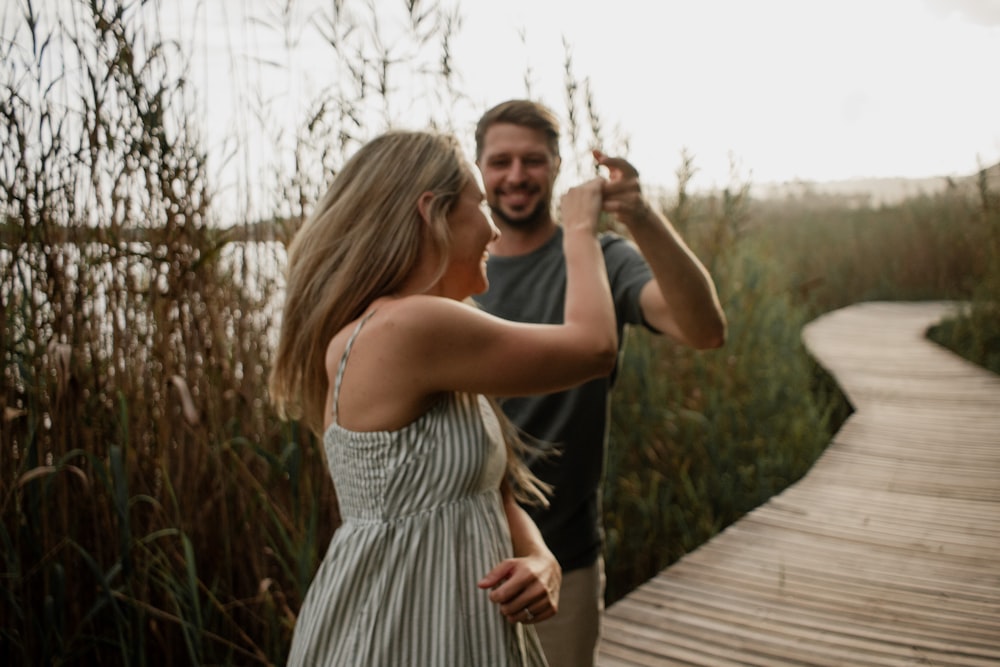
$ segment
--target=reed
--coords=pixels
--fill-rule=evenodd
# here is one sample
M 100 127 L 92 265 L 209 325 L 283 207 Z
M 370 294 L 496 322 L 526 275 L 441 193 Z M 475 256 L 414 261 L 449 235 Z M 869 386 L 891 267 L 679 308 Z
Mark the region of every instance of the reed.
M 997 167 L 982 172 L 974 182 L 955 183 L 943 193 L 916 197 L 890 205 L 858 207 L 852 198 L 808 196 L 782 200 L 753 199 L 751 184 L 738 178 L 721 193 L 707 197 L 692 196 L 685 188 L 695 167 L 692 156 L 683 156 L 675 199 L 662 204 L 714 275 L 731 328 L 726 346 L 715 352 L 689 352 L 641 334 L 629 344 L 613 402 L 611 439 L 604 492 L 608 555 L 608 601 L 613 602 L 803 475 L 852 410 L 830 377 L 806 353 L 798 336 L 803 324 L 823 313 L 862 300 L 955 300 L 966 302 L 962 315 L 930 331 L 931 337 L 995 372 L 1000 356 L 1000 270 L 995 260 L 1000 249 L 997 197 Z
M 332 531 L 337 515 L 314 506 L 336 507 L 312 439 L 277 423 L 268 407 L 265 386 L 273 279 L 251 269 L 266 260 L 267 248 L 249 247 L 228 251 L 218 233 L 206 155 L 199 142 L 190 95 L 170 45 L 155 32 L 148 8 L 130 3 L 75 4 L 56 17 L 26 1 L 21 33 L 6 45 L 0 139 L 5 147 L 0 180 L 2 220 L 3 418 L 0 451 L 4 594 L 0 606 L 0 645 L 5 664 L 179 664 L 280 662 L 294 619 L 293 608 L 310 579 L 320 531 Z
M 996 373 L 1000 373 L 1000 263 L 996 262 L 1000 254 L 1000 163 L 990 168 L 982 168 L 977 175 L 975 185 L 979 208 L 962 225 L 969 228 L 970 241 L 975 245 L 977 263 L 970 277 L 972 285 L 970 297 L 957 317 L 946 320 L 929 331 L 930 338 L 973 362 Z
M 808 319 L 807 310 L 782 283 L 782 272 L 762 252 L 761 240 L 749 230 L 752 205 L 750 184 L 734 172 L 734 182 L 715 197 L 698 197 L 686 192 L 686 177 L 695 169 L 692 156 L 684 159 L 676 201 L 665 212 L 683 230 L 715 279 L 730 326 L 725 347 L 709 352 L 695 352 L 639 331 L 632 333 L 613 397 L 612 420 L 604 495 L 604 519 L 607 547 L 607 602 L 613 602 L 800 477 L 822 451 L 848 410 L 838 389 L 805 352 L 798 334 Z

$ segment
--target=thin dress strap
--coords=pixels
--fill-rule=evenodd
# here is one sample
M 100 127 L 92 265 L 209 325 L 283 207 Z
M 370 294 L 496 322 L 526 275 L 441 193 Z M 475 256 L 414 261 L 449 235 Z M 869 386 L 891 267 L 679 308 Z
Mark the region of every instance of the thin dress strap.
M 355 340 L 362 327 L 375 312 L 374 308 L 360 320 L 346 343 L 344 352 L 338 366 L 335 382 L 333 404 L 333 417 L 334 423 L 339 423 L 338 409 L 339 401 L 339 396 L 342 378 L 347 360 Z

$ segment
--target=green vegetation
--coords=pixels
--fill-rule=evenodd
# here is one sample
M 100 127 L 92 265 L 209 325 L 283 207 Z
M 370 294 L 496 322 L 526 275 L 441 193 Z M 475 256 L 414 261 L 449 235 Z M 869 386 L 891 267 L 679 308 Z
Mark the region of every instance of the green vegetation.
M 1000 200 L 1000 188 L 993 184 L 1000 172 L 1000 164 L 992 169 L 993 181 L 989 180 L 990 170 L 981 171 L 976 182 L 979 199 L 978 209 L 971 211 L 965 222 L 973 231 L 971 241 L 981 243 L 977 253 L 985 264 L 984 270 L 976 272 L 971 289 L 971 298 L 961 309 L 960 316 L 943 322 L 928 332 L 931 339 L 973 362 L 996 373 L 1000 373 L 1000 260 Z
M 945 322 L 930 333 L 935 340 L 996 371 L 1000 357 L 1000 210 L 997 186 L 985 176 L 1000 171 L 996 166 L 973 182 L 957 183 L 945 192 L 878 207 L 858 207 L 850 200 L 811 195 L 781 200 L 752 200 L 752 188 L 739 184 L 718 196 L 694 200 L 682 192 L 668 213 L 684 229 L 698 254 L 711 264 L 731 327 L 726 347 L 712 352 L 691 352 L 647 336 L 637 336 L 629 347 L 615 397 L 604 510 L 608 547 L 608 601 L 617 599 L 804 474 L 851 411 L 832 379 L 805 353 L 799 337 L 802 325 L 820 314 L 855 302 L 875 300 L 956 300 L 968 303 L 961 317 Z
M 0 661 L 4 664 L 282 664 L 299 604 L 338 520 L 335 495 L 314 438 L 279 421 L 268 406 L 265 383 L 274 328 L 270 305 L 280 298 L 281 226 L 261 224 L 220 231 L 216 189 L 183 72 L 174 71 L 179 49 L 150 30 L 146 3 L 73 3 L 75 14 L 59 24 L 26 1 L 17 40 L 0 44 L 0 146 L 0 324 L 3 372 L 0 471 Z M 695 162 L 686 157 L 676 195 L 662 205 L 715 274 L 730 322 L 729 343 L 719 351 L 695 353 L 635 331 L 622 364 L 615 400 L 605 502 L 610 600 L 615 599 L 805 473 L 846 413 L 843 398 L 801 347 L 801 324 L 830 309 L 864 299 L 972 299 L 966 315 L 946 328 L 980 360 L 997 360 L 1000 225 L 995 190 L 987 183 L 871 210 L 816 197 L 756 202 L 749 182 L 706 197 L 686 190 Z M 392 121 L 385 79 L 395 65 L 370 51 L 374 27 L 335 14 L 324 23 L 336 61 L 359 76 L 312 106 L 292 149 L 296 168 L 275 169 L 270 216 L 289 221 L 305 214 L 325 180 L 367 132 L 353 120 L 364 110 L 379 109 Z M 394 42 L 440 67 L 427 84 L 460 102 L 446 48 L 454 20 L 408 2 L 410 42 Z M 588 84 L 576 81 L 569 56 L 565 65 L 573 149 L 583 155 L 594 141 L 608 146 Z M 448 118 L 428 117 L 427 123 L 450 128 Z

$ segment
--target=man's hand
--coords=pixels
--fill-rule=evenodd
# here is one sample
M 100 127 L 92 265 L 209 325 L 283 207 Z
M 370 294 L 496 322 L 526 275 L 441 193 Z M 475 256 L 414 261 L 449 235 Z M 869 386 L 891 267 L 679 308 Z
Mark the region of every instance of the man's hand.
M 603 187 L 603 203 L 602 210 L 615 216 L 618 221 L 630 228 L 633 223 L 647 221 L 655 215 L 642 193 L 637 169 L 624 158 L 610 157 L 598 150 L 594 150 L 593 155 L 598 165 L 605 167 L 608 171 L 608 178 Z

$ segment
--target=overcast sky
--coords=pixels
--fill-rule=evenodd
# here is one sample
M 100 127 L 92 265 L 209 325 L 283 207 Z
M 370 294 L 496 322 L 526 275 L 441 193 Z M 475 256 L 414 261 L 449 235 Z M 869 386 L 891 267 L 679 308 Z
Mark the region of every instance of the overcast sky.
M 444 5 L 457 5 L 463 21 L 451 48 L 460 88 L 472 98 L 468 106 L 454 110 L 458 128 L 469 135 L 479 113 L 499 100 L 524 96 L 527 72 L 534 96 L 560 110 L 564 108 L 564 62 L 568 43 L 576 77 L 589 81 L 604 125 L 618 128 L 630 138 L 630 157 L 650 184 L 672 185 L 682 148 L 694 156 L 698 185 L 725 185 L 733 159 L 743 175 L 758 183 L 799 179 L 820 181 L 861 177 L 917 177 L 966 174 L 1000 161 L 1000 0 L 441 0 Z M 260 73 L 272 77 L 263 94 L 282 101 L 271 110 L 292 109 L 336 78 L 328 53 L 304 45 L 296 55 L 274 55 L 276 34 L 259 19 L 286 4 L 285 0 L 172 0 L 160 3 L 165 30 L 179 27 L 195 58 L 192 79 L 199 88 L 210 145 L 219 134 L 240 128 L 240 116 Z M 334 0 L 293 0 L 295 20 L 305 25 L 316 8 L 329 8 Z M 370 2 L 399 16 L 404 0 L 343 0 L 348 8 Z M 283 68 L 250 67 L 247 61 L 283 60 Z M 22 2 L 3 0 L 5 21 Z M 307 44 L 309 30 L 300 26 L 293 31 Z M 45 7 L 74 0 L 35 0 Z
M 725 181 L 731 154 L 760 181 L 963 174 L 1000 160 L 1000 0 L 660 0 L 509 0 L 491 3 L 466 3 L 463 52 L 468 54 L 470 81 L 492 81 L 482 99 L 494 101 L 524 90 L 519 66 L 525 50 L 516 33 L 522 27 L 537 74 L 545 77 L 544 95 L 560 101 L 562 35 L 572 44 L 577 74 L 590 77 L 600 109 L 632 136 L 632 156 L 645 174 L 670 174 L 677 165 L 679 148 L 686 145 L 708 178 Z
M 513 0 L 491 1 L 455 0 L 463 20 L 452 47 L 461 89 L 473 98 L 458 126 L 471 129 L 479 112 L 501 100 L 525 95 L 525 75 L 529 72 L 533 96 L 564 110 L 564 62 L 568 43 L 577 79 L 589 79 L 605 127 L 618 127 L 630 138 L 630 156 L 648 182 L 671 185 L 684 148 L 692 155 L 699 170 L 696 183 L 705 186 L 726 184 L 734 160 L 741 174 L 755 182 L 844 179 L 858 177 L 917 177 L 967 174 L 1000 160 L 1000 0 Z M 323 85 L 325 57 L 299 58 L 314 84 Z M 251 14 L 262 11 L 260 2 L 225 0 Z M 403 0 L 378 0 L 376 6 L 398 13 Z M 302 17 L 311 5 L 330 5 L 322 0 L 298 0 Z M 239 20 L 237 11 L 228 12 L 228 22 Z M 263 49 L 259 36 L 253 48 Z

